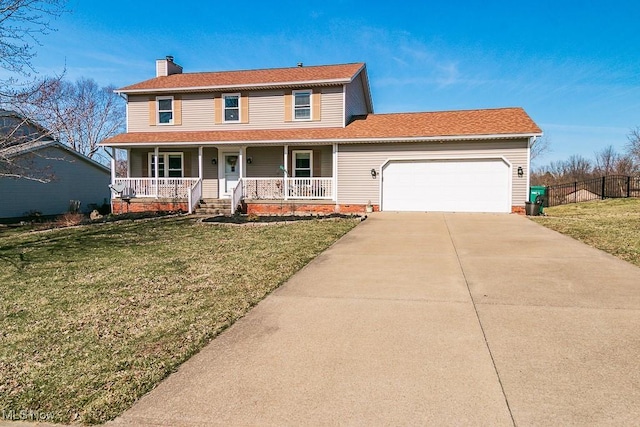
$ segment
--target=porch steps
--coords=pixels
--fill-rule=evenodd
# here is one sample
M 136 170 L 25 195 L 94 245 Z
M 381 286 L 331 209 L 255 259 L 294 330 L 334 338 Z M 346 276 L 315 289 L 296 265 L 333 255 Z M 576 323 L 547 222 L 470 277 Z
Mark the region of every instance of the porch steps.
M 231 215 L 231 199 L 202 199 L 199 204 L 194 213 L 200 215 Z

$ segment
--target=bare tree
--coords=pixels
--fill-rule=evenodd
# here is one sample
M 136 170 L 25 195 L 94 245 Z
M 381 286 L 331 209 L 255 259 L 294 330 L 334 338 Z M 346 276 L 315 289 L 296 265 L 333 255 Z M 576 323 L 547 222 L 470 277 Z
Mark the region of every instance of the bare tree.
M 613 174 L 617 172 L 616 169 L 620 156 L 616 151 L 612 145 L 609 146 L 602 149 L 602 150 L 595 153 L 595 161 L 594 174 L 604 176 Z
M 627 136 L 628 140 L 627 149 L 628 154 L 633 158 L 634 158 L 636 162 L 640 163 L 640 125 L 630 130 L 630 132 Z
M 25 143 L 36 143 L 51 139 L 49 131 L 41 127 L 28 117 L 22 117 L 6 110 L 12 105 L 17 95 L 32 91 L 41 90 L 40 85 L 28 80 L 31 74 L 35 72 L 32 61 L 36 54 L 34 49 L 34 45 L 40 45 L 40 37 L 54 31 L 50 21 L 65 12 L 66 0 L 0 0 L 0 67 L 9 73 L 9 77 L 0 79 L 0 110 L 2 114 L 0 130 L 0 177 L 26 178 L 47 183 L 51 177 L 48 171 L 39 170 L 34 165 L 35 154 L 27 156 L 18 156 L 18 146 Z M 24 81 L 20 85 L 19 80 Z
M 105 163 L 109 159 L 99 145 L 103 140 L 124 131 L 125 119 L 125 102 L 113 92 L 114 87 L 110 86 L 101 88 L 93 79 L 82 78 L 74 82 L 70 82 L 59 79 L 47 79 L 39 86 L 40 90 L 16 97 L 16 108 L 26 116 L 33 118 L 44 127 L 50 130 L 53 137 L 76 151 L 96 160 Z
M 546 154 L 551 151 L 551 140 L 547 136 L 543 136 L 536 139 L 534 143 L 531 147 L 530 154 L 530 158 L 533 162 L 533 160 L 538 159 Z
M 580 155 L 571 155 L 565 163 L 565 177 L 570 181 L 580 181 L 588 179 L 592 176 L 593 167 L 591 161 L 584 157 Z
M 0 0 L 0 67 L 16 75 L 27 76 L 33 71 L 32 60 L 36 54 L 32 46 L 40 44 L 39 40 L 40 36 L 45 35 L 53 31 L 50 20 L 59 16 L 65 11 L 66 0 Z

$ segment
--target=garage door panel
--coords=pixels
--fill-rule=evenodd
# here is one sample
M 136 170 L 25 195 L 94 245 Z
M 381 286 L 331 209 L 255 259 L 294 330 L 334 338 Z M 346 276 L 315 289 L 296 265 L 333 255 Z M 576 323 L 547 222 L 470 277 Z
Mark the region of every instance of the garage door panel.
M 412 211 L 488 212 L 506 212 L 510 211 L 509 184 L 509 167 L 500 159 L 470 159 L 469 160 L 407 161 L 396 161 L 388 163 L 383 170 L 383 210 Z

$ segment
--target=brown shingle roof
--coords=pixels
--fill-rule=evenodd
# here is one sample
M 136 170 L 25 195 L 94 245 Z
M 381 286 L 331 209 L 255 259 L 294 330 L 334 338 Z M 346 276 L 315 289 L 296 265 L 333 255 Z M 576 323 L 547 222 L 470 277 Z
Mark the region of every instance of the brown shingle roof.
M 394 140 L 427 138 L 435 139 L 439 137 L 448 138 L 496 135 L 518 135 L 527 136 L 543 133 L 522 108 L 503 108 L 498 109 L 450 111 L 438 112 L 381 114 L 371 114 L 353 121 L 344 128 L 283 129 L 271 130 L 227 130 L 193 131 L 143 132 L 124 133 L 104 141 L 103 145 L 120 145 L 144 143 L 170 143 L 185 142 L 202 143 L 206 142 L 295 141 L 322 141 L 326 140 L 369 141 L 390 139 Z
M 297 83 L 305 83 L 350 82 L 365 65 L 364 63 L 317 66 L 309 66 L 286 68 L 214 72 L 187 73 L 158 77 L 118 89 L 118 91 L 126 93 L 136 91 L 171 89 L 206 88 L 228 88 L 248 86 L 260 86 L 289 85 Z

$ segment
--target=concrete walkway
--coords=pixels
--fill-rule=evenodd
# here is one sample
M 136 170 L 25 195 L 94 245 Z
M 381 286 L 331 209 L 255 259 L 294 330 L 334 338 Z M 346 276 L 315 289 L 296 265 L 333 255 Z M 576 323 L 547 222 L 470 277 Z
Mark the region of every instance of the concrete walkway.
M 640 418 L 640 269 L 514 215 L 376 213 L 326 251 L 118 419 L 113 425 L 491 425 L 634 425 Z

